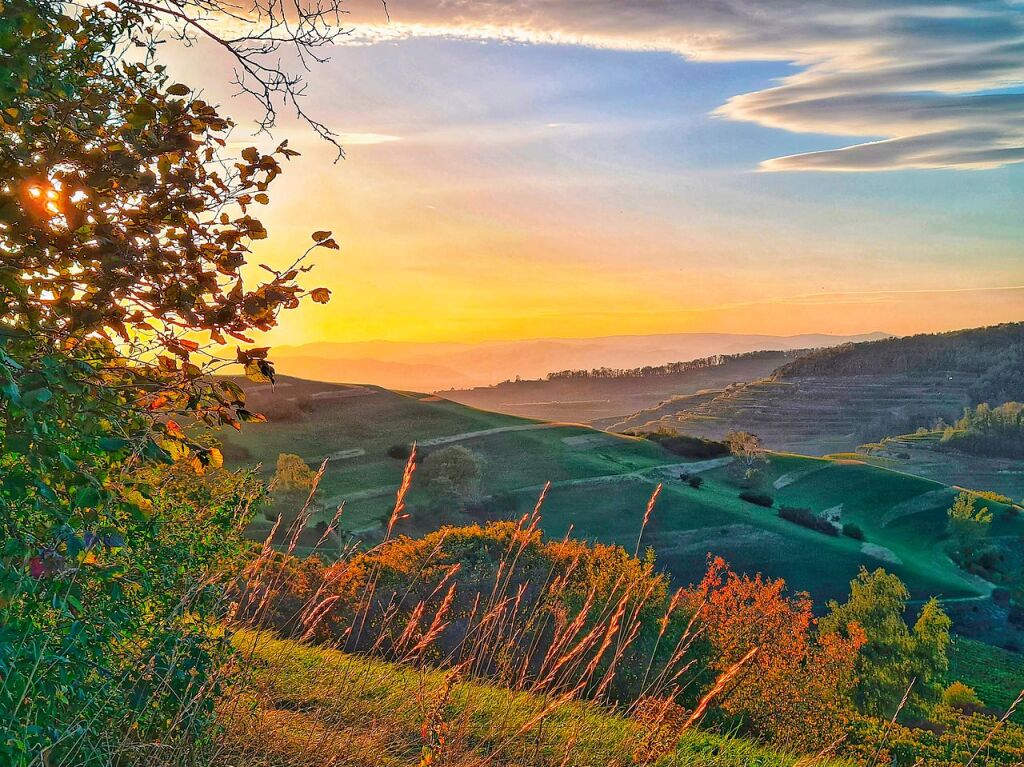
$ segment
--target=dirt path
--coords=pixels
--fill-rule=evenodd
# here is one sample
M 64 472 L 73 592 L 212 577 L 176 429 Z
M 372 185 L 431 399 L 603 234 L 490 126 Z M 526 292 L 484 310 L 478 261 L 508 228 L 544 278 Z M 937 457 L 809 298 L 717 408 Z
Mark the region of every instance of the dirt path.
M 558 481 L 550 483 L 552 488 L 574 487 L 579 486 L 625 480 L 635 480 L 644 481 L 652 484 L 676 477 L 671 476 L 681 470 L 686 470 L 691 473 L 697 473 L 726 465 L 732 461 L 732 457 L 722 458 L 696 462 L 684 462 L 655 466 L 637 470 L 583 478 Z M 537 485 L 517 488 L 519 492 L 539 492 L 545 485 Z M 648 476 L 660 472 L 662 476 Z
M 429 447 L 449 444 L 465 440 L 510 432 L 514 432 L 556 428 L 569 425 L 560 423 L 530 423 L 513 426 L 497 427 L 489 429 L 468 432 L 447 436 L 432 438 L 420 441 L 416 444 L 423 447 Z

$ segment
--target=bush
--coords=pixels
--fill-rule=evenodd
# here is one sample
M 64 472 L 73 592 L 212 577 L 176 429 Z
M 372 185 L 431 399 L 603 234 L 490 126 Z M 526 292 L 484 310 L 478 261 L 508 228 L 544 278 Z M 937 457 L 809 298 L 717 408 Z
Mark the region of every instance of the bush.
M 398 460 L 407 460 L 411 454 L 411 446 L 404 444 L 394 444 L 387 448 L 386 453 L 388 457 Z
M 851 523 L 845 523 L 842 527 L 842 534 L 845 536 L 855 540 L 863 541 L 865 537 L 863 530 L 857 524 Z
M 815 515 L 811 510 L 804 508 L 782 506 L 778 511 L 778 516 L 786 520 L 827 535 L 838 536 L 839 532 L 832 523 Z
M 665 429 L 645 434 L 646 438 L 657 443 L 669 452 L 682 457 L 698 459 L 711 459 L 730 455 L 729 447 L 721 442 L 680 434 L 672 430 Z
M 770 509 L 775 503 L 775 499 L 766 493 L 760 493 L 755 490 L 744 490 L 740 495 L 740 500 Z
M 959 681 L 954 681 L 942 692 L 941 703 L 947 706 L 968 713 L 974 713 L 983 709 L 984 703 L 973 688 Z
M 703 478 L 696 475 L 688 477 L 687 482 L 689 486 L 695 489 L 700 489 L 704 482 Z

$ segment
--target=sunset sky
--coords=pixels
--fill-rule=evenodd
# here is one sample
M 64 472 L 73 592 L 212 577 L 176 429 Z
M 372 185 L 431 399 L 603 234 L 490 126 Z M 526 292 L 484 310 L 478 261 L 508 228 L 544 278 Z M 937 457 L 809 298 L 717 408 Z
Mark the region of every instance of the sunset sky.
M 352 34 L 309 74 L 308 111 L 342 135 L 348 158 L 333 165 L 333 150 L 300 125 L 284 119 L 273 137 L 303 152 L 278 184 L 263 218 L 271 232 L 255 259 L 283 265 L 306 247 L 312 229 L 333 229 L 342 251 L 318 254 L 315 282 L 333 289 L 333 303 L 289 314 L 270 340 L 279 343 L 330 340 L 459 340 L 707 331 L 772 333 L 887 331 L 900 334 L 1024 319 L 1024 75 L 1024 6 L 1013 0 L 890 1 L 636 0 L 391 0 L 389 22 L 379 1 L 350 4 Z M 230 63 L 205 44 L 174 57 L 182 80 L 207 84 L 207 94 L 242 121 L 236 145 L 273 143 L 247 135 L 253 104 L 229 94 Z

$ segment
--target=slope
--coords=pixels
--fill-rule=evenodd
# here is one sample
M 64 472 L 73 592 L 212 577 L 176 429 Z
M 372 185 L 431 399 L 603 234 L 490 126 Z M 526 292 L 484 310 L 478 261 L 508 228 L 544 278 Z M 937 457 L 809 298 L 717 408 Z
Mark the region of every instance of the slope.
M 819 350 L 789 362 L 768 378 L 723 390 L 713 397 L 674 403 L 621 420 L 613 429 L 637 429 L 674 428 L 684 433 L 716 437 L 737 429 L 756 432 L 770 448 L 820 454 L 854 450 L 860 443 L 912 429 L 940 418 L 955 418 L 966 405 L 980 401 L 998 403 L 1020 396 L 1024 370 L 1024 322 L 986 328 L 875 341 Z
M 268 474 L 279 452 L 297 453 L 313 466 L 328 459 L 319 497 L 329 513 L 344 500 L 343 528 L 373 540 L 390 511 L 404 462 L 388 457 L 388 446 L 417 441 L 429 451 L 445 444 L 462 444 L 482 460 L 481 500 L 464 513 L 470 519 L 510 518 L 531 508 L 546 480 L 553 483 L 544 508 L 544 532 L 622 544 L 634 550 L 646 502 L 658 482 L 666 485 L 640 546 L 653 546 L 660 563 L 684 583 L 700 578 L 709 552 L 723 556 L 738 570 L 786 578 L 793 588 L 809 590 L 818 600 L 842 596 L 860 566 L 884 566 L 900 575 L 919 599 L 933 594 L 961 598 L 986 595 L 988 585 L 960 571 L 944 554 L 946 532 L 945 513 L 955 491 L 937 483 L 864 464 L 779 454 L 771 455 L 763 485 L 781 503 L 804 507 L 859 524 L 867 533 L 867 543 L 824 535 L 779 518 L 774 511 L 740 500 L 723 459 L 700 463 L 686 461 L 645 440 L 600 432 L 578 425 L 538 422 L 476 410 L 437 397 L 293 380 L 282 381 L 276 396 L 303 401 L 299 419 L 271 422 L 225 436 L 225 455 L 233 465 L 261 463 Z M 415 484 L 409 500 L 411 518 L 400 523 L 399 531 L 422 532 L 452 520 L 438 515 L 422 487 Z M 1024 522 L 1003 514 L 997 505 L 992 535 L 1024 534 Z M 680 472 L 701 473 L 706 483 L 698 490 L 679 480 Z M 272 522 L 258 519 L 253 536 L 263 536 Z
M 686 364 L 629 370 L 566 371 L 562 374 L 553 374 L 544 379 L 508 381 L 488 387 L 443 391 L 445 398 L 471 406 L 522 416 L 552 420 L 572 420 L 603 428 L 617 422 L 629 414 L 672 398 L 762 378 L 795 357 L 798 352 L 766 351 L 699 360 L 693 368 L 676 370 Z

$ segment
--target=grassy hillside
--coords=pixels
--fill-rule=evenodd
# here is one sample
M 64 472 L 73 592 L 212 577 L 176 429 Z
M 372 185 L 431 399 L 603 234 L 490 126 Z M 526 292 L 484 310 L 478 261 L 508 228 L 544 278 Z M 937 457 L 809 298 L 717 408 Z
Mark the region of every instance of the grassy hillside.
M 442 392 L 445 398 L 475 407 L 527 417 L 585 423 L 602 428 L 610 426 L 629 414 L 680 396 L 695 395 L 702 390 L 719 390 L 733 383 L 751 381 L 764 377 L 796 356 L 796 351 L 766 351 L 728 357 L 719 363 L 682 371 L 667 370 L 667 366 L 640 371 L 617 371 L 616 375 L 573 375 L 534 380 L 507 381 L 493 386 Z
M 241 631 L 235 642 L 252 669 L 247 696 L 223 712 L 227 733 L 221 763 L 241 767 L 334 764 L 373 767 L 406 767 L 423 762 L 424 722 L 443 724 L 448 737 L 445 764 L 546 765 L 572 764 L 582 767 L 633 764 L 636 750 L 644 747 L 648 735 L 637 722 L 592 704 L 569 702 L 552 706 L 551 699 L 461 680 L 450 686 L 446 672 L 424 671 L 275 639 L 267 635 Z M 799 758 L 743 739 L 693 730 L 687 732 L 654 763 L 660 767 L 785 767 L 798 763 Z M 814 762 L 822 767 L 844 763 L 823 758 Z M 542 728 L 534 720 L 546 711 Z
M 880 466 L 896 468 L 921 476 L 972 489 L 992 490 L 1018 500 L 1024 498 L 1024 469 L 1019 459 L 976 455 L 947 448 L 941 444 L 942 431 L 930 431 L 884 438 L 883 442 L 865 445 L 858 452 L 858 459 Z
M 344 500 L 343 529 L 374 538 L 390 511 L 404 464 L 386 455 L 389 445 L 417 440 L 427 451 L 448 444 L 461 444 L 482 458 L 482 502 L 466 513 L 468 520 L 512 517 L 531 508 L 546 480 L 553 484 L 544 507 L 544 532 L 610 542 L 634 549 L 647 500 L 659 481 L 666 485 L 641 545 L 654 547 L 660 563 L 685 583 L 701 577 L 709 551 L 726 557 L 737 570 L 784 577 L 794 588 L 808 590 L 818 600 L 844 596 L 857 568 L 883 566 L 899 574 L 919 599 L 936 593 L 949 598 L 967 598 L 987 594 L 987 585 L 959 570 L 945 555 L 946 516 L 955 491 L 938 483 L 864 464 L 791 455 L 771 455 L 763 486 L 781 504 L 804 507 L 841 521 L 857 523 L 866 532 L 866 542 L 824 535 L 779 518 L 776 512 L 741 500 L 727 473 L 728 458 L 693 464 L 650 442 L 569 425 L 542 423 L 476 410 L 435 397 L 391 392 L 370 387 L 349 387 L 292 380 L 280 382 L 275 398 L 302 405 L 285 419 L 272 422 L 225 435 L 227 458 L 235 464 L 261 462 L 268 473 L 280 452 L 296 452 L 313 466 L 331 455 L 319 494 L 327 515 Z M 420 532 L 440 525 L 422 488 L 413 484 L 410 519 L 401 523 L 405 530 Z M 998 512 L 992 535 L 1024 534 L 1024 522 L 1002 516 Z M 706 481 L 699 491 L 678 480 L 681 471 L 701 474 Z M 258 519 L 252 535 L 264 535 L 271 521 Z M 253 396 L 255 406 L 270 393 L 263 391 Z

